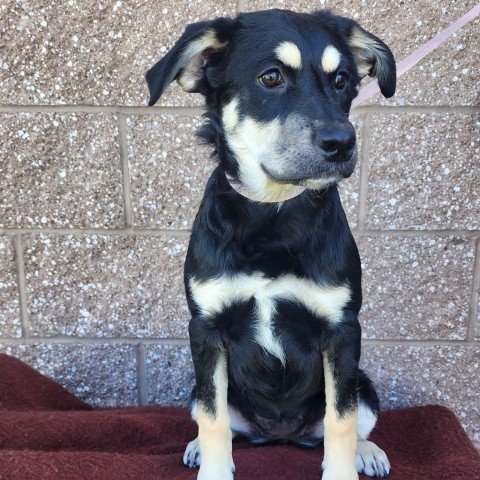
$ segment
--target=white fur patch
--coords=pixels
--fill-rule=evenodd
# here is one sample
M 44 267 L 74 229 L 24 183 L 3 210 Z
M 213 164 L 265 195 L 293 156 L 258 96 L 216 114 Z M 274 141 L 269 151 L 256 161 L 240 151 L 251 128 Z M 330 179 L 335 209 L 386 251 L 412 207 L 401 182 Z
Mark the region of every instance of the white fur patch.
M 359 439 L 366 440 L 373 429 L 375 425 L 377 420 L 377 416 L 373 413 L 369 407 L 363 403 L 364 402 L 359 401 L 358 406 L 358 426 L 357 430 Z
M 357 444 L 357 435 L 358 413 L 356 410 L 342 417 L 338 417 L 336 405 L 337 392 L 335 386 L 334 374 L 326 353 L 323 353 L 325 382 L 326 411 L 324 421 L 324 466 L 325 470 L 321 480 L 335 480 L 339 479 L 352 480 L 358 480 L 358 476 L 355 463 L 355 456 Z
M 250 275 L 241 274 L 233 276 L 223 276 L 203 282 L 191 278 L 189 284 L 194 299 L 203 315 L 212 316 L 219 313 L 236 301 L 247 301 L 254 297 L 256 304 L 256 341 L 264 349 L 284 362 L 285 354 L 279 340 L 274 336 L 272 323 L 276 308 L 276 301 L 284 299 L 299 303 L 315 315 L 325 318 L 333 324 L 341 321 L 343 309 L 349 301 L 351 296 L 350 290 L 347 285 L 339 286 L 321 285 L 314 282 L 291 275 L 285 275 L 272 279 L 265 277 L 261 272 Z
M 222 118 L 222 122 L 224 127 L 227 134 L 232 133 L 239 122 L 239 110 L 238 112 L 239 99 L 236 97 L 223 107 Z
M 231 429 L 234 435 L 239 434 L 247 435 L 251 433 L 251 428 L 248 422 L 242 415 L 242 414 L 235 409 L 229 405 L 229 413 L 231 424 Z
M 239 167 L 239 174 L 241 183 L 251 192 L 254 199 L 258 201 L 273 201 L 280 196 L 279 193 L 285 193 L 285 189 L 290 190 L 294 187 L 291 185 L 278 184 L 270 180 L 262 169 L 258 160 L 264 156 L 276 141 L 280 134 L 280 122 L 276 119 L 268 123 L 260 123 L 250 117 L 246 117 L 237 127 L 234 134 L 227 132 L 227 140 L 229 145 L 236 157 Z
M 323 52 L 321 60 L 321 65 L 323 70 L 328 73 L 334 72 L 338 68 L 341 59 L 341 55 L 339 51 L 332 45 L 328 45 Z
M 183 52 L 179 60 L 179 64 L 186 64 L 177 80 L 180 85 L 185 91 L 189 91 L 193 90 L 201 75 L 201 70 L 204 60 L 202 53 L 207 49 L 220 50 L 224 49 L 227 44 L 220 42 L 213 30 L 207 30 L 201 37 L 191 42 Z
M 354 56 L 359 74 L 362 77 L 369 75 L 373 62 L 377 61 L 381 64 L 387 62 L 384 51 L 375 39 L 372 38 L 358 28 L 354 28 L 351 35 L 348 38 L 348 43 Z
M 280 43 L 275 50 L 275 53 L 278 59 L 285 65 L 292 68 L 299 69 L 302 67 L 302 59 L 300 50 L 296 44 L 290 41 L 285 41 Z
M 260 273 L 255 273 L 251 275 L 240 274 L 229 277 L 223 276 L 204 282 L 198 282 L 194 278 L 190 279 L 190 285 L 193 297 L 203 314 L 209 316 L 220 312 L 237 300 L 247 300 L 253 297 L 261 303 L 270 300 L 279 300 L 283 299 L 295 301 L 303 305 L 314 314 L 325 318 L 334 323 L 338 323 L 341 319 L 343 309 L 350 299 L 350 289 L 345 285 L 341 286 L 321 285 L 309 280 L 289 274 L 271 279 Z
M 280 171 L 289 167 L 281 155 L 276 153 L 279 146 L 285 139 L 289 131 L 296 132 L 294 125 L 289 129 L 283 128 L 279 120 L 275 119 L 267 123 L 261 123 L 250 117 L 245 117 L 236 127 L 234 132 L 226 130 L 226 137 L 229 145 L 237 160 L 239 168 L 239 178 L 241 183 L 250 193 L 249 198 L 261 202 L 271 202 L 280 201 L 284 198 L 295 193 L 298 188 L 296 185 L 276 182 L 266 175 L 261 166 L 261 162 L 272 163 Z M 302 145 L 310 139 L 296 135 L 297 148 L 309 148 L 311 145 Z M 293 123 L 297 120 L 293 118 L 287 121 Z
M 202 404 L 197 401 L 195 414 L 199 429 L 198 442 L 201 458 L 200 470 L 198 475 L 197 480 L 210 480 L 214 479 L 223 480 L 229 480 L 233 479 L 234 466 L 232 456 L 232 434 L 230 426 L 230 419 L 228 409 L 227 396 L 228 382 L 227 363 L 225 353 L 219 357 L 217 366 L 214 373 L 213 380 L 215 391 L 215 403 L 216 411 L 214 416 L 209 412 L 204 409 Z

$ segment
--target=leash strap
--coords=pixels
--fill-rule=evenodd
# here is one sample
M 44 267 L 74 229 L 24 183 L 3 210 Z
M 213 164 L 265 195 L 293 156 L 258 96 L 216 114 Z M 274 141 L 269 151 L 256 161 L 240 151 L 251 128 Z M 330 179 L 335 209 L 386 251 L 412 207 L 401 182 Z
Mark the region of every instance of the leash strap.
M 436 49 L 458 30 L 462 27 L 476 18 L 480 13 L 480 2 L 468 12 L 445 29 L 406 58 L 397 64 L 397 79 L 404 74 L 430 53 Z M 352 105 L 354 109 L 380 91 L 377 80 L 375 80 L 360 89 L 358 96 L 354 100 Z

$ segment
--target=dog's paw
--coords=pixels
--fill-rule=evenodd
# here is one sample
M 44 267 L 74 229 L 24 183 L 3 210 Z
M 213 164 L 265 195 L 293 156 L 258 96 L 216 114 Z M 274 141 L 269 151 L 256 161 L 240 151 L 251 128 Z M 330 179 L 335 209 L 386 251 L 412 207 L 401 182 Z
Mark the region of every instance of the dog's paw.
M 233 461 L 225 463 L 217 461 L 209 464 L 205 463 L 201 465 L 197 478 L 197 480 L 233 480 L 235 472 L 235 467 Z
M 323 463 L 322 466 L 323 470 L 322 480 L 358 480 L 358 474 L 355 468 L 351 468 L 347 467 L 343 464 L 339 464 L 335 465 L 330 462 L 327 464 Z
M 186 467 L 192 468 L 199 467 L 201 459 L 200 455 L 200 451 L 198 438 L 196 438 L 187 445 L 183 458 L 183 462 Z
M 359 439 L 357 444 L 356 457 L 356 467 L 358 472 L 373 477 L 387 477 L 390 471 L 390 464 L 386 455 L 385 452 L 378 447 L 372 442 L 365 440 L 361 440 Z

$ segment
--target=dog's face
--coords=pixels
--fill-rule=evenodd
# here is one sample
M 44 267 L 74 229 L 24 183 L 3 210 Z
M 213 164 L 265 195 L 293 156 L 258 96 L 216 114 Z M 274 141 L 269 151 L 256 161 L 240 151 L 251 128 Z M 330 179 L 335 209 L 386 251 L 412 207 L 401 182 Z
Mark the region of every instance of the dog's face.
M 168 84 L 176 79 L 185 91 L 205 94 L 214 135 L 210 134 L 211 140 L 215 142 L 222 166 L 260 201 L 271 201 L 299 185 L 315 189 L 322 188 L 352 174 L 356 161 L 355 132 L 347 117 L 351 103 L 357 94 L 360 80 L 366 75 L 377 76 L 384 96 L 392 96 L 395 89 L 395 64 L 392 54 L 385 44 L 352 21 L 329 13 L 301 14 L 279 10 L 241 14 L 237 19 L 222 19 L 190 25 L 173 49 L 146 74 L 151 93 L 150 106 L 156 102 Z

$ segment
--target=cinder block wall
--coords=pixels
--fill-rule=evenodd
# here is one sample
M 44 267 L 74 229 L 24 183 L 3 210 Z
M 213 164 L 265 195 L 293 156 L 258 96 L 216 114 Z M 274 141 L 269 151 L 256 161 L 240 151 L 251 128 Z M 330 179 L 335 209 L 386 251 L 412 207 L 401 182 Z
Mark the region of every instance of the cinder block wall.
M 471 8 L 477 0 L 409 0 L 404 2 L 256 0 L 219 2 L 192 0 L 78 1 L 54 2 L 3 0 L 0 11 L 0 350 L 24 360 L 94 405 L 185 404 L 193 381 L 187 336 L 188 313 L 184 299 L 182 266 L 191 225 L 212 165 L 208 148 L 198 146 L 193 134 L 201 122 L 201 99 L 172 87 L 159 106 L 149 109 L 143 75 L 173 44 L 187 23 L 244 10 L 278 7 L 306 10 L 327 7 L 354 18 L 390 44 L 399 61 Z M 365 303 L 361 317 L 364 330 L 363 364 L 377 384 L 385 409 L 434 402 L 452 407 L 474 441 L 480 441 L 480 321 L 479 294 L 480 266 L 479 225 L 480 221 L 478 35 L 479 19 L 461 30 L 400 80 L 397 95 L 389 101 L 377 96 L 352 114 L 361 140 L 361 161 L 355 175 L 342 185 L 342 197 L 363 257 Z

